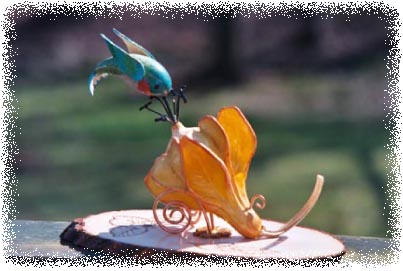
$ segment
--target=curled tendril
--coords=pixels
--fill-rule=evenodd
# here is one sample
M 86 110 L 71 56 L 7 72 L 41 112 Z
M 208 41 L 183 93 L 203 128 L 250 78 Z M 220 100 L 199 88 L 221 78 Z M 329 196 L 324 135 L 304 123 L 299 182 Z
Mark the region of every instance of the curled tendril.
M 153 206 L 153 212 L 154 218 L 158 225 L 165 231 L 169 233 L 175 234 L 180 233 L 184 231 L 190 226 L 194 225 L 200 220 L 202 213 L 207 221 L 207 215 L 204 209 L 198 210 L 194 210 L 190 209 L 187 205 L 180 201 L 172 201 L 165 203 L 160 200 L 169 193 L 176 192 L 173 190 L 167 190 L 159 195 L 155 200 Z M 161 220 L 158 216 L 157 212 L 158 204 L 162 203 L 164 206 L 162 210 L 162 214 L 163 220 Z M 181 224 L 180 227 L 169 227 L 164 224 L 177 225 Z M 210 231 L 211 231 L 211 227 L 210 223 L 207 223 Z
M 160 194 L 155 200 L 153 206 L 153 212 L 154 218 L 158 225 L 165 231 L 169 233 L 179 233 L 183 232 L 187 228 L 188 228 L 191 222 L 191 210 L 183 203 L 179 201 L 172 201 L 167 203 L 163 203 L 160 199 L 168 194 L 174 192 L 169 190 Z M 162 211 L 164 221 L 162 221 L 158 216 L 157 212 L 157 208 L 159 203 L 164 204 Z M 178 225 L 185 221 L 184 225 L 180 227 L 167 227 L 164 222 L 172 225 Z M 175 214 L 179 214 L 179 217 L 175 216 Z
M 264 209 L 266 205 L 266 200 L 264 196 L 260 194 L 259 194 L 252 196 L 252 197 L 250 201 L 250 205 L 248 209 L 248 210 L 253 208 L 255 206 L 260 209 Z M 259 200 L 262 202 L 257 202 L 257 200 Z
M 175 224 L 173 225 L 179 224 L 185 220 L 185 219 L 190 220 L 189 216 L 190 210 L 185 209 L 188 208 L 182 203 L 178 201 L 174 201 L 166 204 L 163 210 L 163 216 L 165 220 L 166 221 L 171 224 Z M 181 217 L 177 218 L 175 217 L 175 213 L 176 214 L 179 213 Z M 169 209 L 170 211 L 168 215 L 168 213 Z
M 271 231 L 262 226 L 261 236 L 264 236 L 270 238 L 275 238 L 289 230 L 296 225 L 305 218 L 305 217 L 312 209 L 316 203 L 321 193 L 324 181 L 323 176 L 317 174 L 316 182 L 313 190 L 309 198 L 302 208 L 287 222 L 279 229 L 275 231 Z

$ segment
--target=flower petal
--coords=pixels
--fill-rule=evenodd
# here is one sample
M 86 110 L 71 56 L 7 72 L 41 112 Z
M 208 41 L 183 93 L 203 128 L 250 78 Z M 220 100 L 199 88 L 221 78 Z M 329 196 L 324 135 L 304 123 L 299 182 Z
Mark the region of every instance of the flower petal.
M 151 170 L 152 176 L 157 182 L 163 186 L 168 188 L 175 189 L 186 190 L 186 186 L 184 178 L 182 174 L 182 169 L 180 157 L 180 153 L 178 140 L 173 138 L 168 145 L 166 153 L 163 154 L 156 159 L 153 166 Z
M 200 134 L 203 135 L 196 138 L 194 138 L 198 141 L 204 144 L 217 155 L 226 165 L 229 161 L 229 144 L 228 139 L 223 128 L 219 123 L 215 117 L 211 116 L 204 116 L 198 123 L 200 130 Z
M 191 193 L 197 197 L 202 203 L 205 210 L 214 214 L 224 219 L 238 231 L 242 235 L 249 238 L 255 238 L 260 234 L 261 228 L 261 220 L 254 210 L 246 208 L 240 204 L 230 180 L 231 176 L 222 160 L 212 152 L 197 142 L 184 136 L 179 142 L 182 155 L 184 177 Z
M 225 130 L 229 143 L 230 150 L 229 154 L 231 162 L 232 171 L 237 189 L 246 205 L 249 201 L 246 192 L 246 186 L 245 184 L 250 163 L 255 153 L 257 142 L 255 133 L 248 121 L 240 110 L 240 109 L 234 106 L 235 107 L 227 107 L 220 110 L 217 117 L 218 121 Z
M 151 171 L 150 172 L 147 176 L 146 176 L 144 180 L 147 187 L 155 197 L 156 197 L 160 196 L 163 192 L 164 193 L 168 191 L 171 191 L 160 198 L 160 202 L 161 201 L 165 203 L 176 201 L 179 201 L 184 203 L 185 204 L 190 208 L 196 210 L 200 210 L 200 206 L 195 199 L 191 196 L 190 196 L 189 192 L 179 190 L 175 190 L 165 187 L 155 180 L 152 176 Z
M 182 172 L 182 165 L 178 139 L 173 138 L 168 145 L 166 153 L 163 154 L 156 159 L 152 168 L 145 179 L 145 184 L 156 198 L 167 191 L 171 191 L 164 196 L 160 200 L 165 203 L 175 201 L 180 201 L 186 204 L 190 208 L 197 210 L 201 208 L 194 198 L 189 195 Z
M 188 138 L 189 137 L 183 137 L 180 141 L 180 146 L 183 164 L 183 173 L 189 190 L 202 198 L 206 202 L 218 206 L 222 206 L 222 203 L 228 201 L 232 201 L 231 196 L 233 192 L 230 181 L 230 177 L 227 172 L 224 163 L 213 153 L 196 141 Z

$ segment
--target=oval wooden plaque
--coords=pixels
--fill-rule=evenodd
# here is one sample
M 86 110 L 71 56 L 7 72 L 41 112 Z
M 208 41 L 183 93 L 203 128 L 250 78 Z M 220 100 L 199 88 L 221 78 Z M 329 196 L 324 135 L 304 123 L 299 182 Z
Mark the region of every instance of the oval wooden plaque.
M 302 259 L 326 259 L 338 257 L 345 253 L 345 248 L 342 242 L 329 234 L 313 229 L 296 226 L 278 238 L 272 239 L 264 238 L 253 240 L 244 238 L 222 219 L 215 217 L 215 225 L 228 228 L 232 231 L 231 237 L 216 239 L 205 239 L 192 235 L 196 228 L 205 226 L 203 218 L 196 225 L 179 234 L 172 234 L 164 232 L 156 223 L 151 210 L 126 210 L 124 211 L 112 211 L 89 216 L 78 220 L 67 228 L 61 235 L 61 239 L 77 246 L 112 251 L 131 248 L 145 248 L 202 255 L 232 256 L 236 257 L 297 260 Z M 268 229 L 276 229 L 281 227 L 282 223 L 264 220 L 264 226 Z M 161 209 L 157 211 L 162 216 Z

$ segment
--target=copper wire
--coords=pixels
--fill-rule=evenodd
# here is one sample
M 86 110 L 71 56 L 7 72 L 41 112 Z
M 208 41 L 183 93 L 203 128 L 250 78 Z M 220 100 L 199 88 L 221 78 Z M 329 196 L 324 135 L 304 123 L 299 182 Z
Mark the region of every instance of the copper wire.
M 260 194 L 258 194 L 251 197 L 250 204 L 249 208 L 246 209 L 249 210 L 253 208 L 255 206 L 260 209 L 264 209 L 266 205 L 266 200 L 264 196 Z M 258 199 L 259 201 L 260 199 L 261 203 L 257 202 Z
M 207 226 L 208 231 L 211 232 L 214 227 L 213 214 L 210 213 L 210 218 L 207 213 L 199 202 L 198 202 L 200 210 L 195 210 L 191 209 L 184 203 L 180 201 L 176 201 L 164 202 L 161 199 L 165 196 L 170 193 L 177 192 L 174 190 L 167 190 L 162 193 L 154 200 L 153 209 L 153 215 L 156 222 L 160 227 L 163 230 L 169 233 L 176 234 L 180 233 L 199 222 L 202 214 L 204 216 Z M 162 215 L 163 221 L 158 217 L 157 209 L 159 204 L 163 204 L 164 206 L 162 209 Z M 172 225 L 178 225 L 184 222 L 184 224 L 179 227 L 169 227 L 165 225 L 166 223 Z M 177 216 L 179 213 L 179 217 Z
M 308 213 L 310 212 L 316 203 L 320 195 L 323 186 L 324 180 L 323 176 L 317 174 L 315 186 L 309 198 L 302 208 L 287 222 L 279 229 L 274 231 L 268 230 L 263 226 L 262 227 L 261 237 L 262 236 L 271 238 L 275 238 L 279 236 L 289 230 L 303 220 Z

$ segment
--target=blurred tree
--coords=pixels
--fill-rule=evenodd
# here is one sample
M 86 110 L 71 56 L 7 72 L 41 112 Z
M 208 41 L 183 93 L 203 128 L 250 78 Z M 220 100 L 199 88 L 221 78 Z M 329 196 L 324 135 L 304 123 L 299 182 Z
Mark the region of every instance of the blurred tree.
M 209 39 L 214 47 L 210 52 L 213 56 L 212 60 L 206 68 L 197 74 L 192 75 L 188 81 L 193 85 L 212 85 L 217 86 L 231 84 L 238 84 L 241 80 L 242 74 L 240 71 L 238 60 L 239 58 L 236 54 L 236 40 L 237 36 L 235 32 L 237 20 L 234 15 L 233 9 L 219 14 L 218 17 L 210 21 L 208 25 L 209 29 Z

